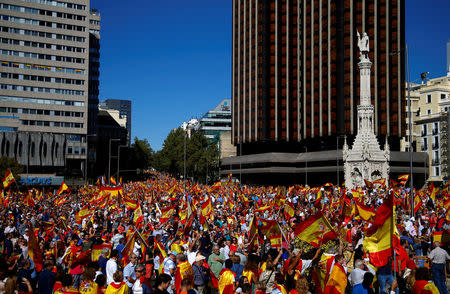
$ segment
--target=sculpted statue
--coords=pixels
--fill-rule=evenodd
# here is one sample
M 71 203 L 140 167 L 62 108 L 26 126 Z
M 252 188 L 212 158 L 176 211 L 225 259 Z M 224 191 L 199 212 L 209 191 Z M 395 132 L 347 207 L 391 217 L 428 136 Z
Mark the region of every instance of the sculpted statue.
M 361 57 L 368 59 L 369 47 L 369 38 L 366 32 L 363 33 L 362 38 L 361 36 L 358 30 L 357 29 L 358 45 L 360 52 Z

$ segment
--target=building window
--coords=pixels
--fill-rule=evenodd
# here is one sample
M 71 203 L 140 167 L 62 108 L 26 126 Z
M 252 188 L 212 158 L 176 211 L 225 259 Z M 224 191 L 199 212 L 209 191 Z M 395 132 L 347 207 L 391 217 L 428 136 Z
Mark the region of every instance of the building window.
M 427 96 L 427 102 L 428 104 L 432 102 L 432 96 L 433 95 L 429 94 Z
M 441 100 L 447 99 L 446 98 L 446 94 L 445 93 L 441 93 Z
M 72 154 L 72 147 L 68 147 L 67 149 L 67 153 L 70 154 Z
M 431 109 L 428 109 L 427 111 L 427 115 L 431 115 Z
M 435 167 L 435 176 L 439 176 L 439 174 L 440 176 L 439 167 Z

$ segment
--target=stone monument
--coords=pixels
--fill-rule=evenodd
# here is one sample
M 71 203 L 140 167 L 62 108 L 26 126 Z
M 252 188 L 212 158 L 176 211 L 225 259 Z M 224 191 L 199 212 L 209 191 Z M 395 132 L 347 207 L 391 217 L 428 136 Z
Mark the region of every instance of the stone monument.
M 357 30 L 358 41 L 358 45 L 360 52 L 360 61 L 358 64 L 360 71 L 360 103 L 357 107 L 358 112 L 357 117 L 358 122 L 357 129 L 357 134 L 352 148 L 350 150 L 345 139 L 343 151 L 345 185 L 348 190 L 365 186 L 365 180 L 371 181 L 384 178 L 388 184 L 390 151 L 387 140 L 386 139 L 385 149 L 381 150 L 380 145 L 374 133 L 374 107 L 371 103 L 371 92 L 370 79 L 372 62 L 370 60 L 368 55 L 369 51 L 369 36 L 364 31 L 362 38 Z

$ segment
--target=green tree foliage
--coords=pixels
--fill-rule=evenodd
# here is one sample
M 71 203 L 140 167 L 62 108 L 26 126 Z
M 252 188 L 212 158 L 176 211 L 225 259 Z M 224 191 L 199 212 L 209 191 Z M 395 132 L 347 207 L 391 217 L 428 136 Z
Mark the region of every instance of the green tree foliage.
M 7 157 L 6 156 L 2 156 L 1 158 L 0 156 L 0 178 L 3 178 L 7 171 L 10 169 L 16 181 L 20 179 L 19 173 L 20 175 L 23 171 L 23 166 L 18 163 L 16 159 Z
M 135 168 L 143 169 L 147 169 L 152 166 L 152 164 L 154 153 L 153 149 L 150 147 L 150 143 L 145 139 L 141 140 L 135 137 L 134 142 L 131 146 L 129 154 L 130 158 L 129 157 L 130 163 L 130 167 Z
M 155 154 L 154 159 L 154 167 L 159 170 L 167 172 L 173 175 L 182 176 L 184 172 L 184 141 L 186 138 L 186 170 L 187 178 L 202 182 L 206 181 L 207 175 L 209 180 L 215 179 L 218 175 L 218 151 L 217 144 L 208 140 L 204 135 L 203 132 L 195 131 L 191 133 L 190 139 L 180 127 L 170 132 L 164 142 L 163 147 L 160 151 Z

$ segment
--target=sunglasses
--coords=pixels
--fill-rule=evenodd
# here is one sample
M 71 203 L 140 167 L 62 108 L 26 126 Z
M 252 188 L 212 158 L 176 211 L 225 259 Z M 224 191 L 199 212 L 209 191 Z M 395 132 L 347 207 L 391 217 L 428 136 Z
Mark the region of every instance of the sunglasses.
M 136 270 L 136 272 L 140 272 L 140 273 L 144 271 L 142 270 Z

